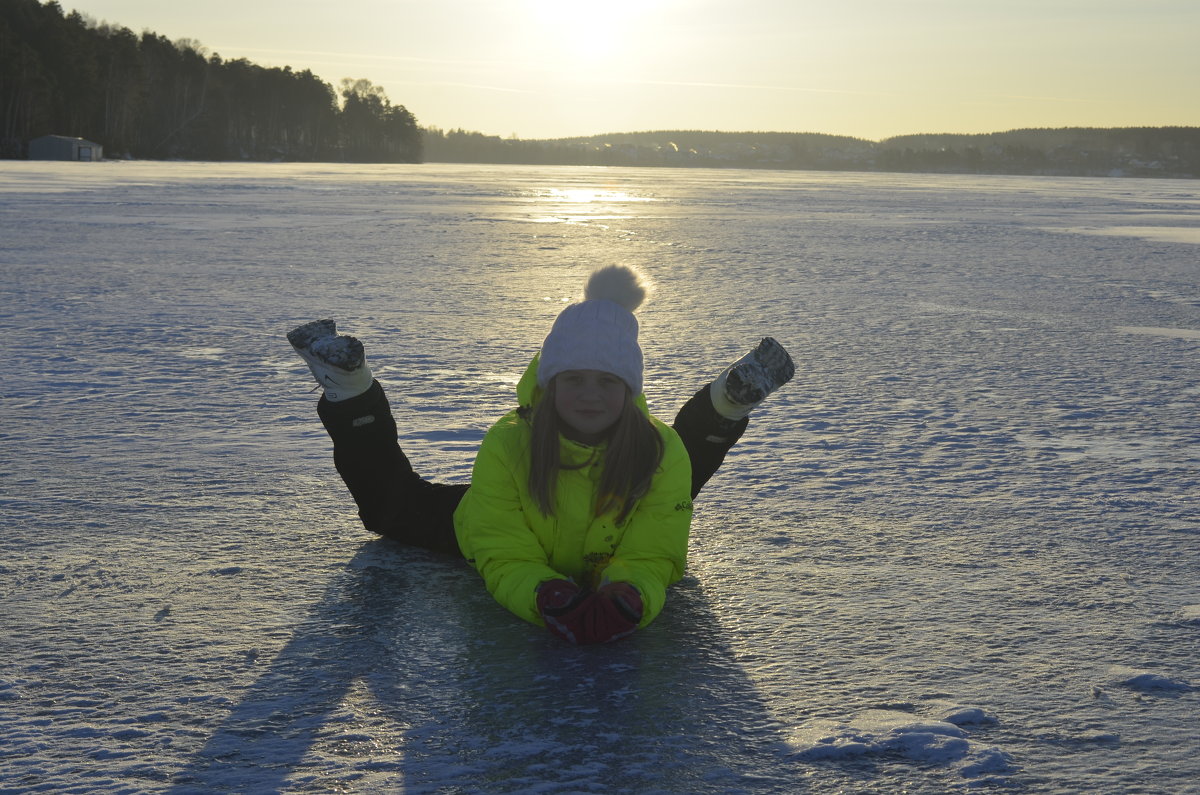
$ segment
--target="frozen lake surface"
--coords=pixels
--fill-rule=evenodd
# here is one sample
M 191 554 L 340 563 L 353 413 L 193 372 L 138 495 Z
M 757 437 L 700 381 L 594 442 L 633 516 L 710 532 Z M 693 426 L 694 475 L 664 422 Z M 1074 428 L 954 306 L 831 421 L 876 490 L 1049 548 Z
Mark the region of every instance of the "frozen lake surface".
M 934 793 L 999 789 L 1046 793 L 1200 793 L 1200 182 L 514 167 L 0 163 L 0 325 L 9 371 L 0 388 L 0 792 L 445 792 Z M 427 477 L 463 481 L 486 426 L 513 405 L 513 385 L 555 316 L 596 264 L 636 263 L 659 283 L 641 314 L 651 409 L 668 420 L 691 392 L 767 333 L 791 348 L 798 377 L 756 414 L 750 430 L 698 502 L 688 574 L 651 628 L 608 648 L 569 648 L 497 607 L 465 564 L 379 542 L 363 530 L 332 464 L 306 369 L 282 336 L 294 324 L 329 315 L 364 340 L 376 374 L 387 386 L 409 456 Z

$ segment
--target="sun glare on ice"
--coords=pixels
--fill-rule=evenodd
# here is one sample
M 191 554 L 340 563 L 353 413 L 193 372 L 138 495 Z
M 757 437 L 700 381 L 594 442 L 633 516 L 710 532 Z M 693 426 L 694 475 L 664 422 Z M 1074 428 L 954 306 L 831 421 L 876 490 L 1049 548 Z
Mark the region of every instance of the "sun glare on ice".
M 635 202 L 652 201 L 647 197 L 639 197 L 626 192 L 598 189 L 587 189 L 573 188 L 569 189 L 551 188 L 540 198 L 569 203 L 622 202 Z

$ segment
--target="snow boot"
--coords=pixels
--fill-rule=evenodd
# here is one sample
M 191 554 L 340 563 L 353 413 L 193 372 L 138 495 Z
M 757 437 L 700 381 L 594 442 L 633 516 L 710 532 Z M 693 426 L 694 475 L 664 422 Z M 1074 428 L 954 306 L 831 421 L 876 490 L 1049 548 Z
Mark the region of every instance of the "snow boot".
M 323 319 L 304 324 L 287 333 L 288 341 L 309 367 L 317 383 L 324 388 L 325 397 L 332 402 L 341 402 L 365 393 L 373 384 L 373 377 L 366 363 L 364 347 L 359 340 L 351 336 L 337 334 L 335 320 Z
M 710 392 L 714 408 L 726 419 L 735 420 L 743 419 L 769 395 L 792 378 L 796 369 L 789 353 L 773 338 L 767 337 L 762 339 L 758 346 L 725 370 L 711 385 Z

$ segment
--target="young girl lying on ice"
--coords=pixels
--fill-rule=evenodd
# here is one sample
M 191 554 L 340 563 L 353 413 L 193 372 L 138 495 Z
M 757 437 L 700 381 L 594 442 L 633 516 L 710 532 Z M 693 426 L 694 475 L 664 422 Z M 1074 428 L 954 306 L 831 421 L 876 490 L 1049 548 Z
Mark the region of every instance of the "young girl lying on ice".
M 613 266 L 592 273 L 583 301 L 564 308 L 517 387 L 518 408 L 501 418 L 487 433 L 477 455 L 470 484 L 438 484 L 419 477 L 398 445 L 396 425 L 381 385 L 371 377 L 361 341 L 338 333 L 333 320 L 318 320 L 293 329 L 287 337 L 324 390 L 317 412 L 333 441 L 335 465 L 355 500 L 366 529 L 407 544 L 464 556 L 482 576 L 491 595 L 511 612 L 575 644 L 615 641 L 650 623 L 663 608 L 667 587 L 683 576 L 693 499 L 747 427 L 750 410 L 794 375 L 794 365 L 784 348 L 770 337 L 703 387 L 682 407 L 670 428 L 648 413 L 642 390 L 643 359 L 634 312 L 647 295 L 644 279 L 629 267 Z

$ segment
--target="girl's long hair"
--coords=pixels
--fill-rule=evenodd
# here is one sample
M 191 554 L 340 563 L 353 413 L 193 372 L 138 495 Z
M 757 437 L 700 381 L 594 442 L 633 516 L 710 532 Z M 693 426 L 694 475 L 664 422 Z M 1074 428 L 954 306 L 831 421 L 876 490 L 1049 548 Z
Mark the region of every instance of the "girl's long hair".
M 627 386 L 625 399 L 620 415 L 609 431 L 603 462 L 595 515 L 616 511 L 618 525 L 625 520 L 636 501 L 646 494 L 664 453 L 664 443 L 659 433 L 638 407 Z M 582 468 L 587 462 L 571 466 L 563 465 L 560 458 L 560 419 L 555 408 L 556 385 L 552 379 L 533 411 L 531 422 L 531 463 L 528 483 L 531 494 L 545 516 L 552 516 L 554 512 L 558 474 L 563 469 Z

